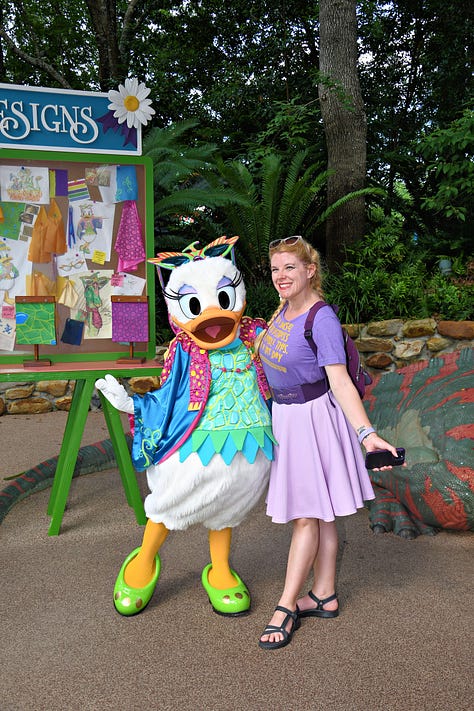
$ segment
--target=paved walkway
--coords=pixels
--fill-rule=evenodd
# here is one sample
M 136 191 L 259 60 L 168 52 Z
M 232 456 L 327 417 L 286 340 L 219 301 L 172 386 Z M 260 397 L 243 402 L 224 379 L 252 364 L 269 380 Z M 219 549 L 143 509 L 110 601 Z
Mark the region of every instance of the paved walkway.
M 273 652 L 261 650 L 256 643 L 276 604 L 283 580 L 290 527 L 272 524 L 266 516 L 262 501 L 234 534 L 232 562 L 252 592 L 252 612 L 244 618 L 228 619 L 214 614 L 199 581 L 201 570 L 208 563 L 207 534 L 201 527 L 170 535 L 162 551 L 163 573 L 152 602 L 142 614 L 132 618 L 121 618 L 112 607 L 112 588 L 123 557 L 141 542 L 142 531 L 126 503 L 117 469 L 74 478 L 60 536 L 49 538 L 46 511 L 49 489 L 32 495 L 15 505 L 0 526 L 0 630 L 0 711 L 255 711 L 268 708 L 277 711 L 471 711 L 474 688 L 472 680 L 474 535 L 448 532 L 407 542 L 391 535 L 373 536 L 365 511 L 338 521 L 340 544 L 337 575 L 342 614 L 334 620 L 305 620 L 287 648 Z M 2 445 L 0 477 L 21 471 L 58 453 L 65 421 L 65 413 L 30 416 L 7 415 L 0 418 Z M 90 414 L 82 444 L 89 444 L 108 435 L 101 413 Z M 144 476 L 139 474 L 142 491 L 146 491 Z

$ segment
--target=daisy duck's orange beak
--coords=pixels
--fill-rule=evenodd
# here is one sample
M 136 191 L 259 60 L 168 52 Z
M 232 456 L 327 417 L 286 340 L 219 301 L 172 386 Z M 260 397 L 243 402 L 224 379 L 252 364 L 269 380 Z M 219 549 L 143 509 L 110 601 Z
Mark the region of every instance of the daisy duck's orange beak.
M 246 303 L 239 312 L 225 311 L 218 307 L 210 307 L 204 310 L 199 316 L 192 320 L 185 323 L 180 323 L 177 319 L 173 318 L 173 322 L 181 329 L 187 333 L 197 344 L 201 349 L 210 350 L 220 348 L 229 344 L 236 338 L 242 315 L 245 309 Z

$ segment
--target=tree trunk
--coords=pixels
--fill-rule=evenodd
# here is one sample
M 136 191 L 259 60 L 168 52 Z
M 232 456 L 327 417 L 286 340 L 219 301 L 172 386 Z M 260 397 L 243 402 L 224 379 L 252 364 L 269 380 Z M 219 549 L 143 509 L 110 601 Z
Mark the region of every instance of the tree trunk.
M 99 56 L 99 83 L 102 91 L 107 91 L 111 88 L 116 88 L 116 86 L 126 76 L 126 68 L 120 54 L 117 21 L 117 13 L 116 0 L 86 0 L 93 28 Z
M 356 0 L 320 0 L 320 81 L 318 88 L 327 147 L 329 176 L 328 183 L 328 205 L 353 191 L 361 189 L 365 186 L 366 170 L 366 119 L 357 70 L 357 35 Z M 326 261 L 329 269 L 333 269 L 344 260 L 345 247 L 363 236 L 365 227 L 365 202 L 362 197 L 346 202 L 326 221 Z

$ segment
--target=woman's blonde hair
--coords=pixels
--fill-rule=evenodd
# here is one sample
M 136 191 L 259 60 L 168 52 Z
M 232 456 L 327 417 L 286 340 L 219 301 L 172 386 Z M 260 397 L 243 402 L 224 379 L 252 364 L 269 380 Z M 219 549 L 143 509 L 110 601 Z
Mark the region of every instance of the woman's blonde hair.
M 270 242 L 269 249 L 269 260 L 271 261 L 272 256 L 277 253 L 284 252 L 295 254 L 298 259 L 306 265 L 315 265 L 315 271 L 310 281 L 311 288 L 322 298 L 324 297 L 322 285 L 322 273 L 320 253 L 301 236 L 296 235 L 278 241 Z M 285 306 L 287 300 L 282 300 L 268 321 L 268 328 Z M 261 342 L 265 334 L 265 330 L 259 334 L 255 341 L 255 350 L 258 352 Z

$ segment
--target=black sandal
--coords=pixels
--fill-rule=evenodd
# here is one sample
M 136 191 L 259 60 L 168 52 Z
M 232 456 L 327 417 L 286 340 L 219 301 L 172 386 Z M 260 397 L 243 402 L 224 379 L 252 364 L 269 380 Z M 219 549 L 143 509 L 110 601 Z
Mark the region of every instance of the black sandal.
M 337 595 L 336 593 L 324 599 L 320 599 L 310 591 L 308 593 L 309 597 L 316 603 L 316 608 L 301 611 L 297 606 L 297 613 L 300 618 L 310 617 L 333 618 L 339 616 L 339 608 L 332 611 L 324 610 L 322 606 L 335 599 L 337 600 Z
M 292 611 L 282 606 L 277 606 L 274 610 L 285 612 L 286 616 L 283 621 L 281 626 L 272 625 L 268 625 L 260 636 L 273 634 L 274 633 L 280 633 L 283 635 L 283 639 L 276 642 L 272 642 L 259 640 L 259 646 L 265 649 L 275 649 L 283 647 L 289 644 L 295 631 L 300 627 L 300 622 L 297 611 Z M 290 632 L 285 628 L 290 619 L 294 621 Z

